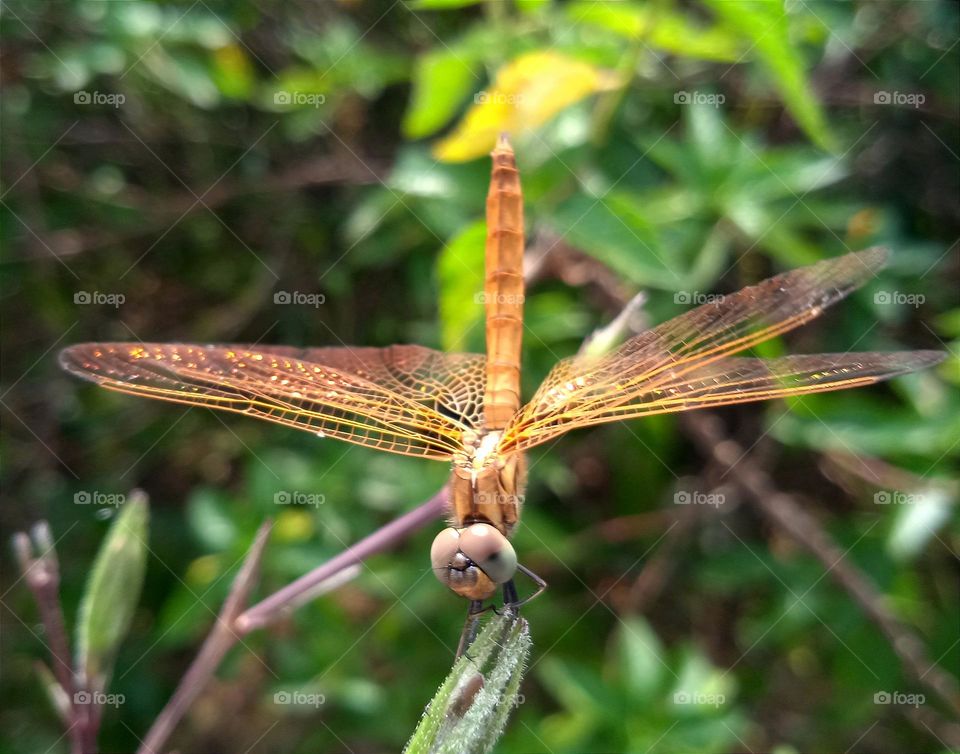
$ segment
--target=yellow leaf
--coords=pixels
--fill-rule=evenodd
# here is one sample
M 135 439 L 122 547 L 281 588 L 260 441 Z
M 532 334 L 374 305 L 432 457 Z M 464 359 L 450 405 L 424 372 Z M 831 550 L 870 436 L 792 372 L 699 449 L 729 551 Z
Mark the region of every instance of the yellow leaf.
M 621 85 L 616 74 L 555 52 L 536 52 L 523 55 L 502 67 L 489 88 L 475 95 L 474 103 L 452 134 L 434 147 L 434 157 L 445 162 L 461 162 L 477 158 L 491 151 L 499 134 L 503 132 L 516 136 L 540 126 L 565 108 L 598 91 L 613 89 Z
M 303 510 L 286 510 L 277 516 L 273 531 L 273 536 L 277 542 L 298 542 L 308 540 L 315 532 L 312 514 Z
M 207 555 L 197 558 L 189 564 L 186 571 L 185 580 L 187 584 L 196 587 L 204 587 L 212 583 L 216 578 L 222 574 L 222 566 L 220 559 L 217 555 Z
M 244 49 L 235 43 L 214 49 L 213 56 L 212 77 L 222 94 L 238 99 L 249 97 L 254 85 L 255 72 L 248 56 Z

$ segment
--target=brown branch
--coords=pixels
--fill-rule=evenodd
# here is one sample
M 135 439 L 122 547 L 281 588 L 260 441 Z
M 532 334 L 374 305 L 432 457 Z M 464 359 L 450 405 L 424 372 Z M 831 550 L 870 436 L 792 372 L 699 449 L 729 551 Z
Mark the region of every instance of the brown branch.
M 406 514 L 396 519 L 345 550 L 330 560 L 244 612 L 236 621 L 237 630 L 243 634 L 264 626 L 284 616 L 311 597 L 328 582 L 346 569 L 353 567 L 372 555 L 387 549 L 442 515 L 447 506 L 447 489 L 445 486 L 432 498 Z
M 684 545 L 688 542 L 701 520 L 700 512 L 691 506 L 683 511 L 675 520 L 675 525 L 666 534 L 655 550 L 645 562 L 641 571 L 633 581 L 617 609 L 621 612 L 631 614 L 642 614 L 658 597 L 669 582 L 677 566 L 678 555 Z
M 79 754 L 94 750 L 88 745 L 92 736 L 95 741 L 96 731 L 89 731 L 91 720 L 89 712 L 93 705 L 77 705 L 75 697 L 78 689 L 74 680 L 68 639 L 59 594 L 60 577 L 59 566 L 49 525 L 46 521 L 39 521 L 32 529 L 32 538 L 21 531 L 14 535 L 14 549 L 23 577 L 37 604 L 52 660 L 53 675 L 66 696 L 66 708 L 58 711 L 65 716 L 72 752 Z M 38 554 L 37 558 L 32 555 L 34 546 Z
M 38 257 L 49 258 L 51 250 L 57 257 L 68 257 L 105 246 L 133 242 L 141 238 L 153 235 L 169 227 L 172 222 L 204 210 L 214 210 L 239 197 L 258 194 L 295 192 L 307 186 L 345 183 L 360 185 L 381 182 L 387 167 L 379 160 L 368 161 L 348 155 L 339 154 L 305 159 L 256 181 L 225 181 L 207 190 L 190 188 L 160 196 L 133 186 L 125 188 L 123 198 L 126 205 L 144 214 L 137 227 L 125 232 L 105 234 L 94 229 L 69 228 L 39 233 L 40 240 L 33 245 L 32 253 Z M 87 178 L 66 165 L 60 165 L 41 171 L 47 187 L 64 192 L 81 192 Z
M 234 624 L 259 577 L 261 560 L 270 530 L 270 522 L 265 522 L 260 528 L 231 587 L 230 592 L 213 627 L 204 642 L 197 656 L 181 680 L 175 692 L 153 724 L 138 749 L 138 754 L 159 754 L 176 725 L 188 710 L 214 673 L 225 655 L 240 638 Z
M 879 590 L 868 576 L 844 557 L 844 553 L 814 518 L 807 513 L 793 497 L 778 490 L 738 443 L 726 437 L 716 416 L 703 413 L 693 413 L 682 417 L 684 426 L 701 451 L 723 466 L 728 474 L 766 518 L 816 557 L 835 581 L 848 593 L 883 634 L 893 649 L 906 673 L 919 685 L 927 689 L 955 714 L 960 715 L 957 680 L 929 658 L 921 640 L 891 612 Z M 927 729 L 955 748 L 960 747 L 960 726 L 938 717 L 937 729 Z
M 321 593 L 365 559 L 394 545 L 442 514 L 446 506 L 447 496 L 445 487 L 428 501 L 376 531 L 325 563 L 248 609 L 246 605 L 250 594 L 259 576 L 260 564 L 270 528 L 268 523 L 262 525 L 233 584 L 214 626 L 171 698 L 151 727 L 138 750 L 138 754 L 159 754 L 176 726 L 212 677 L 226 654 L 243 636 L 280 618 Z
M 753 461 L 752 455 L 725 434 L 716 416 L 708 412 L 697 411 L 680 416 L 682 424 L 703 453 L 724 469 L 726 473 L 771 522 L 810 552 L 825 566 L 827 572 L 855 601 L 886 638 L 908 676 L 935 695 L 954 715 L 960 715 L 960 699 L 957 680 L 929 658 L 921 640 L 888 609 L 879 590 L 869 577 L 854 565 L 844 559 L 844 553 L 814 518 L 807 514 L 792 497 L 779 491 Z M 933 708 L 921 711 L 909 709 L 905 716 L 919 729 L 949 743 L 953 748 L 960 749 L 960 725 L 945 719 Z M 602 292 L 616 303 L 621 315 L 629 310 L 634 300 L 608 281 L 601 271 L 605 266 L 595 261 L 583 263 L 590 273 L 579 275 L 579 285 L 598 284 Z M 553 242 L 526 272 L 528 276 L 558 276 L 556 260 L 549 259 L 554 254 L 568 257 L 572 250 L 561 242 Z M 649 582 L 635 584 L 632 598 L 641 600 L 663 580 L 666 563 L 657 562 L 649 576 Z M 682 528 L 670 542 L 670 550 L 686 532 Z M 624 319 L 619 315 L 613 323 Z

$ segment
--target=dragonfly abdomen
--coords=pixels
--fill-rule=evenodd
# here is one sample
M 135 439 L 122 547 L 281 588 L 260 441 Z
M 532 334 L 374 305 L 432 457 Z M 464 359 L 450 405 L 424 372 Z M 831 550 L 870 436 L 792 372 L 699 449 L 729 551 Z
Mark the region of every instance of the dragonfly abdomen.
M 513 151 L 505 137 L 501 137 L 492 154 L 493 164 L 490 188 L 487 200 L 486 270 L 484 296 L 486 311 L 486 344 L 487 356 L 484 407 L 485 428 L 490 431 L 504 428 L 520 407 L 520 361 L 523 321 L 524 284 L 523 277 L 523 258 L 524 244 L 522 191 Z

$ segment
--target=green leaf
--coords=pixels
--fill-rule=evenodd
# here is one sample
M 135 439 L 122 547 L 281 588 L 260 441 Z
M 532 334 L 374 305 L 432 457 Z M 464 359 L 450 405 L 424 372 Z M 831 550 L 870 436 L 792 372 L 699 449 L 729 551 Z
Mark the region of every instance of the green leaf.
M 712 665 L 708 659 L 696 650 L 689 650 L 684 656 L 670 699 L 678 716 L 706 716 L 715 715 L 719 709 L 730 703 L 736 684 L 735 678 Z
M 617 703 L 619 699 L 619 690 L 604 682 L 596 673 L 594 667 L 548 656 L 538 662 L 537 671 L 544 688 L 570 713 L 586 715 L 594 720 L 617 714 Z
M 219 103 L 220 93 L 212 78 L 207 60 L 194 55 L 184 54 L 170 55 L 163 48 L 158 47 L 143 56 L 143 65 L 158 82 L 175 94 L 201 108 L 210 109 Z
M 679 140 L 659 137 L 654 138 L 641 135 L 637 140 L 641 153 L 662 169 L 671 173 L 678 179 L 681 184 L 689 190 L 702 190 L 700 185 L 703 181 L 703 167 L 699 164 L 696 153 Z
M 413 10 L 441 10 L 456 9 L 478 4 L 484 0 L 416 0 L 408 6 Z
M 954 338 L 960 337 L 960 308 L 956 308 L 939 315 L 934 321 L 938 332 L 947 337 Z
M 754 52 L 777 87 L 787 107 L 798 123 L 821 148 L 832 150 L 835 145 L 821 109 L 806 75 L 804 60 L 790 39 L 787 13 L 781 0 L 756 0 L 748 2 L 730 2 L 726 0 L 706 0 L 711 8 L 731 27 L 739 31 L 750 42 L 750 50 Z
M 622 621 L 618 637 L 618 669 L 633 703 L 638 704 L 649 702 L 658 690 L 664 671 L 669 669 L 663 659 L 663 649 L 659 638 L 646 621 L 638 618 L 629 618 Z
M 491 751 L 504 728 L 511 712 L 519 700 L 519 689 L 529 654 L 531 643 L 527 621 L 508 611 L 487 624 L 464 656 L 460 657 L 428 706 L 421 721 L 404 750 L 408 754 L 427 752 L 434 754 L 471 754 Z
M 470 90 L 475 76 L 473 69 L 460 53 L 444 50 L 423 55 L 417 62 L 414 70 L 412 100 L 403 122 L 403 132 L 408 138 L 417 139 L 434 133 L 445 125 L 454 114 Z
M 736 164 L 736 156 L 741 150 L 737 149 L 736 138 L 725 125 L 718 108 L 704 103 L 695 103 L 687 106 L 685 121 L 689 140 L 696 154 L 698 163 L 702 167 L 719 171 L 728 172 L 732 163 Z
M 216 491 L 206 488 L 200 488 L 190 497 L 187 507 L 187 517 L 188 525 L 199 542 L 209 551 L 219 551 L 227 549 L 236 540 L 238 533 L 235 520 L 230 514 L 227 496 Z
M 136 491 L 120 510 L 98 553 L 80 605 L 77 629 L 77 666 L 91 690 L 105 689 L 119 645 L 126 635 L 140 595 L 146 563 L 149 511 L 146 496 Z
M 846 164 L 832 156 L 826 156 L 811 149 L 790 148 L 785 150 L 767 149 L 755 158 L 757 162 L 755 173 L 750 184 L 743 187 L 744 195 L 748 192 L 769 202 L 779 198 L 808 201 L 807 194 L 834 184 L 845 178 L 850 173 Z
M 550 7 L 552 0 L 514 0 L 518 12 L 527 15 L 533 16 Z
M 441 251 L 438 266 L 440 285 L 440 314 L 443 346 L 445 350 L 467 350 L 465 343 L 469 333 L 480 325 L 484 317 L 484 308 L 479 295 L 484 291 L 484 279 L 483 275 L 486 237 L 486 225 L 484 221 L 478 221 L 468 226 L 450 241 Z
M 652 3 L 641 5 L 630 2 L 605 3 L 589 2 L 577 2 L 568 7 L 567 12 L 572 21 L 601 27 L 629 40 L 642 40 L 651 47 L 686 57 L 710 60 L 734 62 L 741 58 L 745 46 L 737 36 L 729 30 L 720 26 L 705 27 L 693 22 L 684 15 Z
M 885 491 L 885 498 L 878 493 L 875 497 L 875 501 L 884 500 L 895 510 L 895 520 L 887 542 L 887 548 L 893 557 L 899 560 L 909 560 L 921 553 L 931 539 L 948 522 L 956 501 L 954 496 L 950 495 L 946 488 L 931 487 L 927 489 L 912 493 L 904 493 L 896 491 Z
M 46 693 L 51 705 L 65 725 L 69 726 L 71 722 L 73 701 L 68 695 L 46 664 L 36 661 L 35 667 L 39 680 Z
M 656 230 L 641 209 L 637 198 L 626 192 L 610 191 L 598 198 L 582 195 L 575 196 L 558 207 L 552 219 L 553 230 L 567 239 L 570 243 L 597 258 L 626 279 L 640 285 L 649 285 L 670 290 L 682 289 L 685 282 L 679 266 L 671 260 L 663 248 Z
M 816 415 L 803 415 L 793 411 L 778 417 L 770 426 L 769 433 L 782 443 L 815 449 L 819 452 L 840 451 L 882 456 L 894 456 L 898 454 L 931 455 L 935 458 L 943 458 L 956 447 L 956 437 L 960 436 L 960 418 L 948 410 L 919 421 L 916 413 L 886 402 L 860 396 L 841 400 L 836 396 L 804 396 L 798 404 L 816 407 Z M 897 378 L 894 383 L 916 378 L 922 375 L 911 375 Z
M 247 99 L 254 90 L 255 82 L 255 73 L 249 57 L 243 47 L 238 44 L 229 44 L 214 51 L 212 58 L 213 62 L 211 74 L 212 78 L 220 92 L 227 97 L 238 99 Z

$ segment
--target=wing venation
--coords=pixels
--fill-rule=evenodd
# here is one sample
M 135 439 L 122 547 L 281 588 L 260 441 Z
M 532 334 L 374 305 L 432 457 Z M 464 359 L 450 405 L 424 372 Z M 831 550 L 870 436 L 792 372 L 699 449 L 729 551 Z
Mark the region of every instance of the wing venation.
M 701 306 L 631 338 L 612 353 L 598 358 L 576 357 L 561 360 L 503 433 L 499 448 L 503 453 L 532 447 L 572 429 L 625 418 L 839 389 L 874 382 L 927 366 L 943 357 L 938 352 L 862 353 L 799 356 L 770 360 L 736 358 L 732 355 L 806 323 L 871 278 L 885 264 L 885 250 L 876 248 L 784 273 Z
M 445 459 L 461 448 L 462 430 L 477 426 L 482 410 L 484 383 L 484 356 L 469 354 L 446 354 L 421 347 L 299 349 L 267 346 L 223 345 L 91 343 L 66 348 L 60 355 L 61 365 L 72 373 L 107 388 L 131 394 L 257 416 L 262 419 L 365 446 L 406 455 Z

